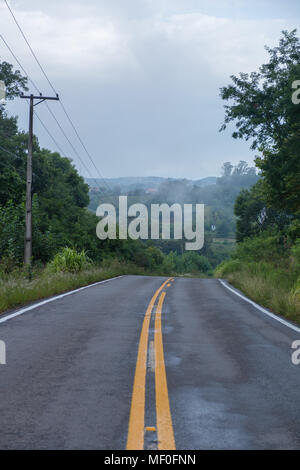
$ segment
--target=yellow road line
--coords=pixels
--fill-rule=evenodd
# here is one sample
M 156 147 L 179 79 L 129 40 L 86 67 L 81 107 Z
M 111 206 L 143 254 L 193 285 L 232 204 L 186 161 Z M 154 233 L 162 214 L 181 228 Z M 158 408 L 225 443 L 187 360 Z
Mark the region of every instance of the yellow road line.
M 145 406 L 145 390 L 146 378 L 147 356 L 149 330 L 149 326 L 153 307 L 158 296 L 161 291 L 169 281 L 168 278 L 157 290 L 153 296 L 148 306 L 144 319 L 140 339 L 133 388 L 129 424 L 126 450 L 142 450 L 144 447 L 144 428 Z
M 158 450 L 174 450 L 176 449 L 171 415 L 169 401 L 166 375 L 164 357 L 161 321 L 162 307 L 166 293 L 162 292 L 159 299 L 158 305 L 156 309 L 154 345 L 155 349 L 155 380 L 156 402 L 156 416 L 157 424 L 158 446 Z

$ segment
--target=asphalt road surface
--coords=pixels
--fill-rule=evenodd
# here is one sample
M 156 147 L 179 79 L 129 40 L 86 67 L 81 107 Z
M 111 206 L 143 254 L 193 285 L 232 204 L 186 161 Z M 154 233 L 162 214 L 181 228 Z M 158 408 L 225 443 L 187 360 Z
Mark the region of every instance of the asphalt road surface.
M 300 332 L 277 321 L 236 295 L 214 279 L 167 278 L 135 276 L 123 276 L 57 299 L 14 317 L 0 316 L 0 339 L 6 343 L 6 365 L 0 365 L 0 449 L 7 449 L 208 449 L 300 449 L 300 367 L 291 362 L 292 342 L 300 339 Z

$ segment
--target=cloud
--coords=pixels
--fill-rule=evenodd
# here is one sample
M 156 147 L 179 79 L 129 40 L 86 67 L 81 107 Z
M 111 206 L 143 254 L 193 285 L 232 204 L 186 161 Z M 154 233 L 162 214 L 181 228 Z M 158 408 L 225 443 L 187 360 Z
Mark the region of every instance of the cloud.
M 230 134 L 219 134 L 218 130 L 223 114 L 218 88 L 228 83 L 231 74 L 256 70 L 266 59 L 265 44 L 272 46 L 277 43 L 282 29 L 293 29 L 295 20 L 285 18 L 285 8 L 279 9 L 276 0 L 270 17 L 259 14 L 260 9 L 249 10 L 249 2 L 238 0 L 197 1 L 193 0 L 155 0 L 59 1 L 45 2 L 30 0 L 11 2 L 17 17 L 49 76 L 63 96 L 103 173 L 109 176 L 120 174 L 166 174 L 171 171 L 171 176 L 202 176 L 216 172 L 224 160 L 253 159 L 247 145 L 231 140 Z M 26 68 L 47 90 L 47 85 L 2 2 L 0 6 L 0 29 Z M 8 53 L 1 45 L 0 54 L 2 58 L 12 61 Z M 41 140 L 52 146 L 40 130 Z M 267 2 L 262 1 L 260 5 L 263 13 Z
M 160 9 L 156 10 L 156 16 L 152 10 L 147 18 L 130 18 L 117 15 L 119 2 L 114 2 L 114 15 L 107 13 L 107 2 L 102 2 L 106 7 L 106 16 L 100 15 L 92 16 L 94 10 L 83 2 L 70 9 L 70 2 L 61 2 L 60 7 L 50 14 L 41 10 L 41 2 L 32 2 L 40 5 L 36 10 L 21 9 L 16 11 L 19 22 L 26 32 L 34 49 L 55 75 L 78 73 L 78 69 L 88 68 L 89 75 L 93 76 L 93 68 L 107 79 L 123 73 L 141 70 L 151 73 L 164 63 L 179 74 L 181 68 L 192 75 L 191 67 L 196 73 L 206 68 L 208 73 L 218 76 L 223 76 L 236 72 L 242 67 L 251 68 L 256 67 L 264 57 L 263 44 L 276 41 L 281 29 L 291 26 L 289 22 L 283 19 L 267 20 L 249 20 L 219 17 L 200 13 L 162 14 Z M 14 29 L 4 3 L 0 10 L 0 26 L 7 39 L 15 43 L 22 56 L 28 54 L 22 43 L 22 39 L 18 40 L 18 31 Z M 148 1 L 139 3 L 149 5 Z M 170 3 L 165 1 L 165 8 Z M 238 2 L 228 2 L 234 5 Z
M 68 9 L 61 15 L 50 15 L 40 10 L 31 11 L 21 10 L 17 11 L 17 19 L 26 33 L 33 48 L 42 61 L 51 71 L 53 75 L 58 76 L 72 74 L 88 68 L 85 73 L 93 74 L 91 69 L 95 67 L 105 73 L 111 68 L 124 65 L 129 66 L 132 60 L 125 36 L 119 29 L 117 23 L 104 18 L 88 16 L 84 16 L 84 8 L 81 16 L 68 17 Z M 28 57 L 28 50 L 17 30 L 9 17 L 4 5 L 1 5 L 0 15 L 0 24 L 3 34 L 7 39 L 9 43 L 13 43 L 15 49 L 22 59 Z

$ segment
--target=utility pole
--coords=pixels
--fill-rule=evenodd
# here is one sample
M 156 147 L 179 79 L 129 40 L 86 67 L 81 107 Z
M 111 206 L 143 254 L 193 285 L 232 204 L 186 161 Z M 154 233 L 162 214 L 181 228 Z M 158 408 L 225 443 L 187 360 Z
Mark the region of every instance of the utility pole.
M 26 190 L 26 214 L 25 229 L 24 252 L 24 263 L 29 267 L 31 266 L 32 252 L 32 167 L 33 133 L 33 124 L 34 106 L 35 106 L 46 100 L 59 100 L 59 96 L 53 97 L 45 97 L 40 94 L 39 96 L 35 96 L 32 94 L 26 97 L 22 92 L 21 98 L 30 100 L 29 127 L 28 149 L 27 162 Z M 40 100 L 36 103 L 34 103 L 34 100 Z

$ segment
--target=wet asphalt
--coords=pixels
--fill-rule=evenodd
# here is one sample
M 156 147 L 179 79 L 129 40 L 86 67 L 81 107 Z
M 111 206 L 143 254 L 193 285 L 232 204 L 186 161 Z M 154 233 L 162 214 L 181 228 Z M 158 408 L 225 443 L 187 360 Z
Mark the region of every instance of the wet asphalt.
M 132 390 L 139 342 L 144 316 L 151 297 L 166 278 L 139 276 L 124 276 L 70 295 L 34 309 L 0 324 L 0 339 L 6 343 L 6 365 L 0 365 L 0 449 L 125 449 L 126 445 Z M 300 449 L 300 365 L 294 365 L 291 360 L 291 343 L 300 338 L 300 334 L 264 314 L 225 288 L 215 279 L 177 278 L 167 289 L 162 316 L 163 340 L 169 397 L 176 449 Z M 147 371 L 145 426 L 155 425 L 154 365 L 148 360 Z M 145 448 L 155 448 L 155 442 L 145 437 Z M 150 323 L 149 342 L 154 331 Z

